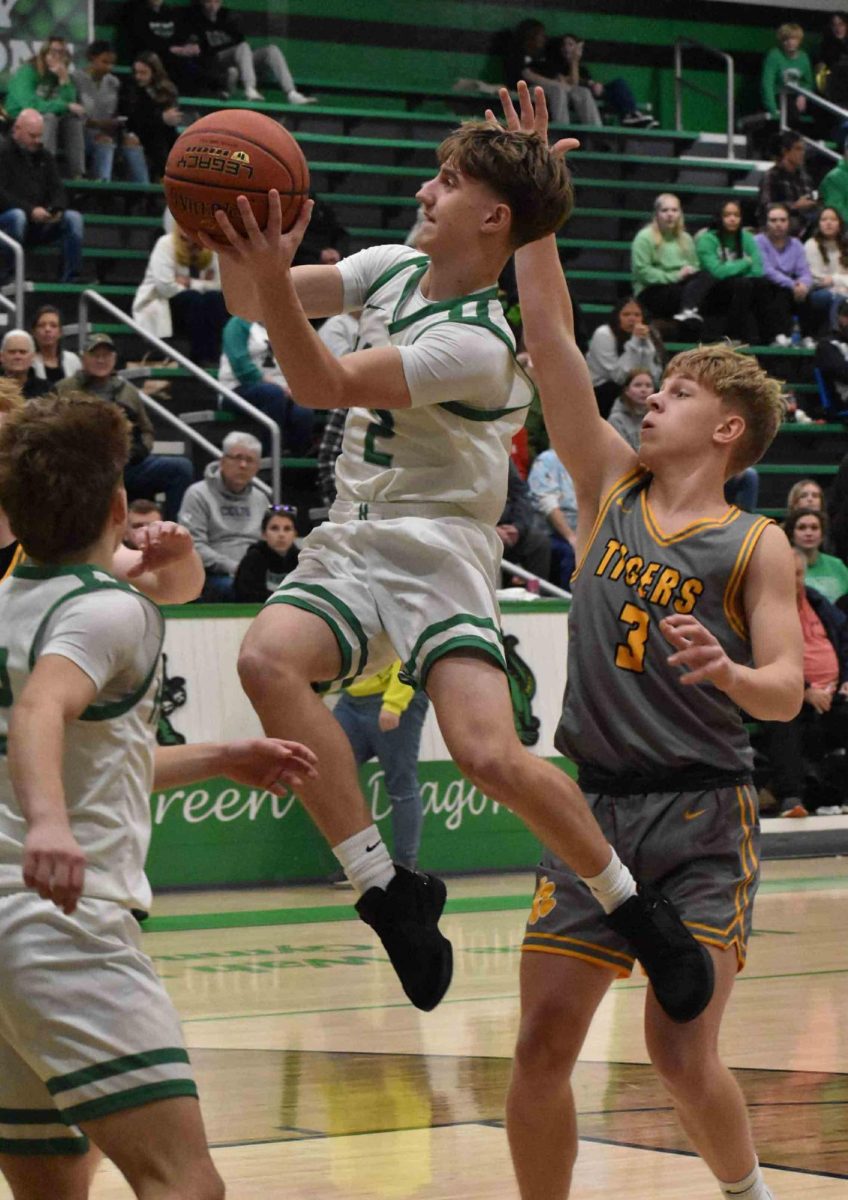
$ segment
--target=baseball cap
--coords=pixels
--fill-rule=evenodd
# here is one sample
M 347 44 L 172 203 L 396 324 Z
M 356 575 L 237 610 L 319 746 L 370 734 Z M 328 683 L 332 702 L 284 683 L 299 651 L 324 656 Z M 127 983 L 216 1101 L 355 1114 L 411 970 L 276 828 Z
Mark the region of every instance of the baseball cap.
M 116 345 L 110 335 L 104 333 L 96 333 L 89 336 L 84 345 L 84 351 L 89 352 L 101 346 L 107 346 L 114 350 Z

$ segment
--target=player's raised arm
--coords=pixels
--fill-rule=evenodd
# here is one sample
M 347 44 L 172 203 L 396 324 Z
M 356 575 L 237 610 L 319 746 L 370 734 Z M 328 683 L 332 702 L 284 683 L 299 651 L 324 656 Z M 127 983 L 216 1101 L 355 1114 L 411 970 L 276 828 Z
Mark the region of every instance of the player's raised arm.
M 334 265 L 305 265 L 292 267 L 292 278 L 300 303 L 309 319 L 333 316 L 342 311 L 343 287 L 340 273 Z M 252 272 L 224 250 L 219 243 L 198 235 L 200 241 L 208 248 L 219 254 L 220 276 L 227 309 L 231 314 L 250 321 L 263 321 L 263 306 Z

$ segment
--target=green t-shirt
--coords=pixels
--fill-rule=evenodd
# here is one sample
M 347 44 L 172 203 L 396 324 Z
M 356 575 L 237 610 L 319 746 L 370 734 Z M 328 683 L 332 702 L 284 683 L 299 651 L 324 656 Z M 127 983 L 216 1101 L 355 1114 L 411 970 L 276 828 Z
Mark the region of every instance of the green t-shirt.
M 848 567 L 840 558 L 828 554 L 820 553 L 814 564 L 808 564 L 805 573 L 805 584 L 814 588 L 832 603 L 836 603 L 840 598 L 848 593 Z
M 779 92 L 784 82 L 793 82 L 811 91 L 815 91 L 813 72 L 808 54 L 803 50 L 799 50 L 791 59 L 778 47 L 773 47 L 766 56 L 763 65 L 761 80 L 761 95 L 763 104 L 771 116 L 777 116 L 779 111 Z
M 663 237 L 658 245 L 654 239 L 652 225 L 647 225 L 637 233 L 631 246 L 631 265 L 634 292 L 637 296 L 645 287 L 655 284 L 665 284 L 677 282 L 681 268 L 687 265 L 697 269 L 699 264 L 693 240 L 685 231 L 680 238 Z

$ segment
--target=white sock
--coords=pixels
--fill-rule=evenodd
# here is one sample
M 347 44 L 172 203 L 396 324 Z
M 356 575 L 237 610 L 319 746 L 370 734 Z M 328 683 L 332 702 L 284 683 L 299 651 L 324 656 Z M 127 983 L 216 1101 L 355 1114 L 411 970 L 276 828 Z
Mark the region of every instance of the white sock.
M 724 1196 L 738 1200 L 774 1200 L 773 1194 L 765 1183 L 758 1161 L 755 1160 L 755 1165 L 752 1171 L 745 1177 L 737 1182 L 729 1183 L 718 1181 Z
M 614 849 L 610 846 L 611 858 L 606 868 L 595 877 L 582 877 L 583 881 L 589 888 L 595 898 L 601 905 L 607 914 L 612 912 L 637 892 L 635 881 L 629 870 L 620 860 Z
M 385 889 L 397 873 L 375 823 L 347 839 L 333 848 L 333 852 L 340 863 L 347 877 L 359 896 L 372 887 Z

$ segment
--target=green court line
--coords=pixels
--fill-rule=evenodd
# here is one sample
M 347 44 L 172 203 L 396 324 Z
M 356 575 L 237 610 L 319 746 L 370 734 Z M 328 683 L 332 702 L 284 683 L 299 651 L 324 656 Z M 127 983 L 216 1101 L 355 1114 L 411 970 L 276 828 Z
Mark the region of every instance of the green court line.
M 341 922 L 356 919 L 352 905 L 313 906 L 247 911 L 174 915 L 148 918 L 143 927 L 146 933 L 187 931 L 193 930 Z M 517 895 L 499 895 L 448 899 L 445 909 L 446 915 L 487 912 L 524 910 L 529 907 L 533 896 L 529 892 Z M 774 894 L 801 891 L 848 890 L 848 876 L 838 877 L 806 878 L 769 881 L 760 884 L 761 893 Z

